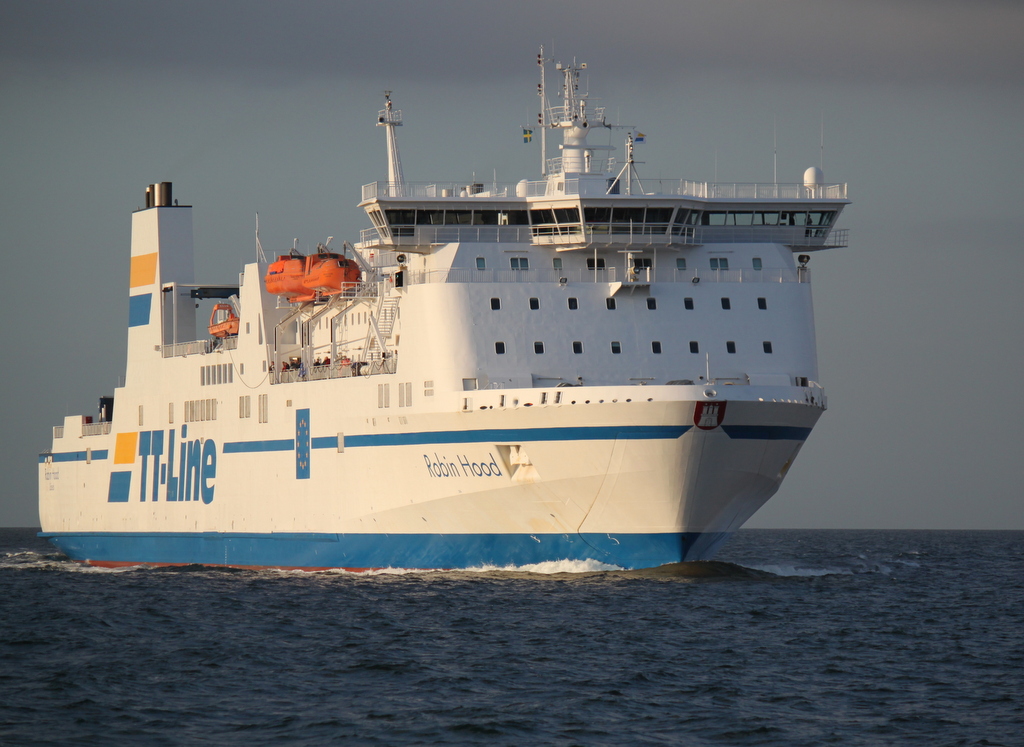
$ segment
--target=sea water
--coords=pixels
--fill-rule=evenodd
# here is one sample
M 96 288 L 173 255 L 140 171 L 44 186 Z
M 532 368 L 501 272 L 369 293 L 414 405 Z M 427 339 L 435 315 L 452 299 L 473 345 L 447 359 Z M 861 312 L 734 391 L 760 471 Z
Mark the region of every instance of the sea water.
M 628 573 L 594 563 L 453 572 L 379 571 L 374 573 L 250 571 L 196 567 L 101 570 L 72 563 L 28 530 L 0 530 L 0 745 L 276 745 L 280 744 L 605 745 L 1024 745 L 1024 532 L 852 531 L 743 530 L 733 537 L 715 561 Z

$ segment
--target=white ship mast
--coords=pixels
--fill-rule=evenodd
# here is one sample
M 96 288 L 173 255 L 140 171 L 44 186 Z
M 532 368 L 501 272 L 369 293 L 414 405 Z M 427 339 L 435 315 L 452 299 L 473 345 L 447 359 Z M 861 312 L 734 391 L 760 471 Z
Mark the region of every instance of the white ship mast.
M 595 152 L 615 150 L 611 145 L 596 146 L 587 143 L 587 136 L 593 126 L 610 127 L 605 121 L 603 107 L 597 107 L 592 112 L 588 111 L 587 94 L 580 92 L 580 73 L 587 68 L 586 63 L 556 63 L 556 69 L 562 76 L 561 105 L 547 108 L 545 97 L 545 88 L 543 47 L 537 61 L 541 67 L 541 82 L 538 87 L 540 95 L 545 104 L 541 117 L 542 137 L 542 151 L 546 154 L 544 134 L 547 128 L 562 130 L 561 158 L 552 160 L 549 165 L 545 160 L 544 175 L 550 177 L 561 174 L 605 174 L 605 160 L 594 161 Z
M 404 179 L 395 131 L 395 127 L 402 125 L 402 117 L 401 110 L 394 110 L 390 96 L 391 91 L 385 91 L 386 108 L 379 111 L 377 125 L 385 127 L 387 132 L 388 168 L 389 197 L 401 197 L 404 192 Z

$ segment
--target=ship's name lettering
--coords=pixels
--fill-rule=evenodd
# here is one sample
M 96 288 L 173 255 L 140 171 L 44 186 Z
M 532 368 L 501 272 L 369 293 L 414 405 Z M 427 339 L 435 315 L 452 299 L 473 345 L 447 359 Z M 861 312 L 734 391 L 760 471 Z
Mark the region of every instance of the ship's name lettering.
M 453 461 L 443 455 L 439 456 L 436 452 L 432 455 L 423 454 L 426 468 L 431 477 L 443 478 L 456 477 L 502 477 L 503 473 L 494 455 L 489 452 L 487 456 L 490 461 L 472 461 L 467 455 L 457 455 Z

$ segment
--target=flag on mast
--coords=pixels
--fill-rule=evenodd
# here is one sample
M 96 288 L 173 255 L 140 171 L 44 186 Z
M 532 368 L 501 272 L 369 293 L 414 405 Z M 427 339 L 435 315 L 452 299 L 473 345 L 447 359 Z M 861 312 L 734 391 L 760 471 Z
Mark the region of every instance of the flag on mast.
M 532 139 L 533 130 L 529 128 L 523 128 L 523 143 L 530 143 Z

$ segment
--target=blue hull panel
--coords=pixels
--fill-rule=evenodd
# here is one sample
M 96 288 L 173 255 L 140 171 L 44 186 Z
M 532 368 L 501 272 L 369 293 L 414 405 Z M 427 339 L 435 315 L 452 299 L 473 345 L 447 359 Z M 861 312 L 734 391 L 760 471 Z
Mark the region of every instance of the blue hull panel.
M 551 534 L 458 534 L 452 535 L 408 534 L 404 535 L 307 533 L 303 534 L 151 533 L 97 533 L 40 533 L 71 559 L 106 566 L 147 564 L 318 569 L 339 568 L 358 570 L 380 568 L 437 569 L 519 566 L 562 560 L 592 560 L 629 569 L 654 567 L 668 563 L 709 559 L 730 534 L 664 533 L 607 535 Z

